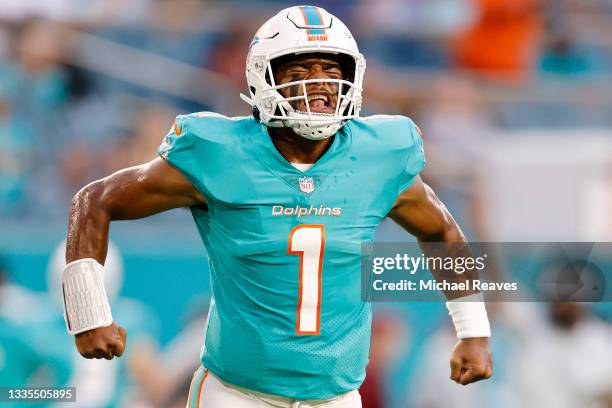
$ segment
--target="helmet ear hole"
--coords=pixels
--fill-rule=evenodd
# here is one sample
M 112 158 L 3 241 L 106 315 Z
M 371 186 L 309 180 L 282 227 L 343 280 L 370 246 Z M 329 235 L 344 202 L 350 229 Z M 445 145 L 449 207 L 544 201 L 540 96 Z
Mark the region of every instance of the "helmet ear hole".
M 273 84 L 272 77 L 271 79 L 270 72 L 267 70 L 266 69 L 265 78 L 266 82 L 271 85 Z M 274 70 L 273 72 L 275 72 Z
M 256 94 L 256 88 L 254 86 L 250 86 L 249 88 L 251 92 L 251 93 L 254 97 Z

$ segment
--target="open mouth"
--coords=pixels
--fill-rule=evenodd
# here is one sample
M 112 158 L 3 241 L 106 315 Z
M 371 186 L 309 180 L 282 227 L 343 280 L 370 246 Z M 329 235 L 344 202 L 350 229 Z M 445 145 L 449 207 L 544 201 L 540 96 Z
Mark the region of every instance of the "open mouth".
M 335 113 L 335 108 L 334 104 L 330 95 L 325 93 L 313 93 L 308 95 L 308 104 L 311 112 L 324 113 Z

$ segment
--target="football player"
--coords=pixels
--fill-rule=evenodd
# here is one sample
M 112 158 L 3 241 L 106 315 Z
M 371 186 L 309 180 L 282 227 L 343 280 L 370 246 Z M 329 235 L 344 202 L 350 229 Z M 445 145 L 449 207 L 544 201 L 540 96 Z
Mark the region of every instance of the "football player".
M 360 284 L 361 243 L 373 240 L 376 227 L 387 215 L 422 242 L 465 242 L 464 236 L 450 213 L 418 175 L 425 163 L 420 131 L 408 117 L 383 115 L 359 118 L 365 62 L 351 33 L 341 21 L 321 8 L 308 6 L 286 8 L 266 22 L 254 36 L 245 66 L 250 96 L 240 96 L 252 106 L 253 116 L 232 118 L 214 113 L 197 113 L 178 117 L 160 146 L 159 157 L 144 165 L 128 168 L 85 186 L 73 199 L 68 232 L 67 259 L 63 282 L 67 324 L 83 357 L 111 359 L 124 353 L 127 332 L 113 320 L 102 281 L 110 221 L 142 218 L 177 207 L 189 207 L 208 253 L 213 297 L 201 357 L 202 366 L 194 376 L 187 406 L 246 408 L 271 405 L 276 406 L 361 407 L 358 389 L 364 378 L 370 338 L 371 304 L 361 301 Z M 476 292 L 447 303 L 460 339 L 451 356 L 451 379 L 464 385 L 493 375 L 488 342 L 490 330 L 485 308 Z

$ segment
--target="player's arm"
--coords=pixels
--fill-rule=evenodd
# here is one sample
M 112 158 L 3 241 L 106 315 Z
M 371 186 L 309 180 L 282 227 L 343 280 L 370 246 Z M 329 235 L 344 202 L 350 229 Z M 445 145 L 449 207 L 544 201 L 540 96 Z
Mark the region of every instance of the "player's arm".
M 460 339 L 453 351 L 451 361 L 451 379 L 464 385 L 492 377 L 492 359 L 488 344 L 488 337 L 490 333 L 488 320 L 483 302 L 464 301 L 476 296 L 473 291 L 467 291 L 463 293 L 446 294 L 450 301 L 446 303 L 452 316 Z M 438 198 L 430 187 L 417 176 L 412 185 L 406 190 L 400 194 L 388 215 L 392 219 L 407 231 L 414 235 L 420 243 L 436 242 L 448 244 L 450 254 L 462 243 L 467 242 L 460 228 L 444 205 Z M 461 274 L 453 274 L 449 277 L 445 275 L 444 279 L 462 282 L 467 278 Z M 431 270 L 436 279 L 442 279 L 435 270 Z
M 415 180 L 409 188 L 402 192 L 396 200 L 388 216 L 402 227 L 416 237 L 419 242 L 437 242 L 460 243 L 466 242 L 464 235 L 450 213 L 428 185 L 423 182 L 420 176 L 416 176 Z
M 92 258 L 103 264 L 106 255 L 110 221 L 137 219 L 147 217 L 173 208 L 188 207 L 205 203 L 205 199 L 182 174 L 181 172 L 161 158 L 156 158 L 150 162 L 121 170 L 105 178 L 93 182 L 81 189 L 72 200 L 68 229 L 66 261 L 71 262 L 78 259 Z
M 113 322 L 101 279 L 108 243 L 110 221 L 142 218 L 171 209 L 205 204 L 205 199 L 181 173 L 181 172 L 161 158 L 157 158 L 145 164 L 125 169 L 87 185 L 76 194 L 72 201 L 69 220 L 66 253 L 67 266 L 63 278 L 63 292 L 68 327 L 72 334 L 76 334 L 75 341 L 79 351 L 85 358 L 104 358 L 111 359 L 124 353 L 126 335 L 125 330 Z M 76 282 L 84 282 L 88 282 L 86 308 L 97 311 L 94 315 L 76 307 L 77 303 L 70 295 L 76 295 Z M 90 330 L 83 330 L 88 327 L 95 327 Z

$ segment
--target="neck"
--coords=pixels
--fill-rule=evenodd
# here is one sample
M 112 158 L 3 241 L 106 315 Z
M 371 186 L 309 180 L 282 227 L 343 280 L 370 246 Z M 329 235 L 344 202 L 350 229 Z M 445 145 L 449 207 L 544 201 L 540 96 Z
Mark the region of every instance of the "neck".
M 288 128 L 268 128 L 268 132 L 273 143 L 276 148 L 286 160 L 292 163 L 302 163 L 306 164 L 315 163 L 328 149 L 331 145 L 335 136 L 321 140 L 311 140 L 300 136 L 294 133 L 292 129 Z

